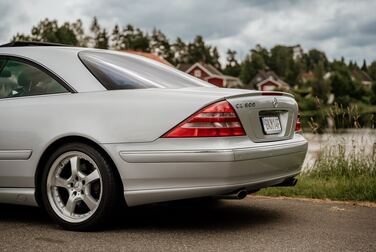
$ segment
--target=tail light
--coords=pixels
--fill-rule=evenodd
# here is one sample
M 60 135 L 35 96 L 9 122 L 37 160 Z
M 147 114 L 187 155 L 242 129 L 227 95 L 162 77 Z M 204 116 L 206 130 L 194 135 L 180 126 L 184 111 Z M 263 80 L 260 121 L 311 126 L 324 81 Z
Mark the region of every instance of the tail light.
M 298 112 L 295 128 L 295 133 L 301 133 L 302 131 L 300 119 L 300 115 Z
M 210 105 L 194 114 L 190 117 L 168 132 L 162 137 L 167 138 L 197 137 L 213 137 L 236 136 L 244 136 L 245 132 L 237 115 L 235 111 L 231 105 L 226 101 L 221 101 Z

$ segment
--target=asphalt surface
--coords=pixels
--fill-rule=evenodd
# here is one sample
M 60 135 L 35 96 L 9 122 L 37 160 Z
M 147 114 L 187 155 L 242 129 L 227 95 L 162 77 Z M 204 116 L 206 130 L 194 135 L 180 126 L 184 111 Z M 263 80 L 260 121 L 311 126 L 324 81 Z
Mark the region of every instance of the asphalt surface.
M 291 199 L 270 198 L 250 196 L 241 201 L 235 200 L 196 200 L 154 205 L 125 209 L 122 217 L 104 230 L 95 232 L 81 233 L 64 231 L 54 224 L 41 209 L 21 206 L 0 205 L 0 251 L 141 251 L 292 251 L 376 251 L 376 208 L 333 202 L 322 202 Z

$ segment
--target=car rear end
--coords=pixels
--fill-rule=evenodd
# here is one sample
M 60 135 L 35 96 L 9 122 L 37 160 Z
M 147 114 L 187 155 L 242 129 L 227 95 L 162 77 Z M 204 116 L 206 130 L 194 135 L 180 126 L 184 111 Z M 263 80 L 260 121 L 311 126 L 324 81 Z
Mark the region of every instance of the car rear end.
M 125 198 L 129 206 L 149 203 L 188 198 L 211 196 L 225 197 L 240 192 L 252 192 L 262 188 L 284 183 L 293 185 L 295 181 L 290 179 L 299 174 L 307 149 L 307 141 L 302 137 L 297 104 L 291 95 L 278 92 L 238 92 L 213 101 L 200 109 L 153 141 L 144 143 L 107 145 L 111 153 L 119 153 L 119 157 L 115 158 L 121 175 L 124 179 Z
M 97 109 L 113 113 L 101 113 L 101 121 L 109 122 L 106 129 L 100 129 L 102 137 L 98 140 L 111 156 L 117 167 L 123 183 L 125 198 L 128 206 L 164 201 L 207 196 L 230 195 L 236 192 L 251 192 L 261 188 L 284 183 L 299 173 L 307 150 L 307 142 L 301 134 L 297 103 L 290 94 L 278 92 L 263 92 L 237 89 L 217 88 L 199 79 L 170 67 L 142 57 L 118 52 L 110 52 L 83 49 L 78 55 L 81 61 L 105 88 L 111 92 L 102 92 L 99 98 L 84 98 L 91 101 L 95 100 Z M 100 122 L 97 127 L 103 126 Z

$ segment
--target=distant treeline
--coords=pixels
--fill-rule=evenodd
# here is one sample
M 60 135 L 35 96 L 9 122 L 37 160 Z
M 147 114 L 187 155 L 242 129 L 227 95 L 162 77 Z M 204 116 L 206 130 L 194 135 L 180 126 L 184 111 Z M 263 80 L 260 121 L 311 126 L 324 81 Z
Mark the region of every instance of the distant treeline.
M 283 80 L 291 86 L 303 110 L 312 110 L 317 109 L 317 104 L 327 104 L 331 96 L 334 97 L 334 101 L 345 106 L 358 101 L 363 104 L 376 104 L 376 86 L 375 82 L 369 89 L 361 84 L 365 73 L 372 82 L 376 81 L 376 60 L 369 64 L 364 61 L 361 67 L 355 62 L 347 62 L 343 59 L 329 61 L 325 53 L 314 48 L 304 53 L 299 46 L 291 46 L 277 45 L 269 50 L 257 44 L 241 61 L 237 59 L 235 50 L 228 49 L 225 66 L 221 65 L 219 59 L 220 55 L 216 47 L 207 44 L 202 36 L 197 35 L 192 42 L 187 42 L 178 37 L 173 42 L 160 30 L 155 28 L 150 34 L 129 24 L 123 27 L 117 24 L 109 31 L 102 27 L 95 16 L 91 23 L 89 32 L 85 32 L 81 19 L 74 22 L 67 22 L 60 24 L 55 20 L 44 19 L 31 29 L 31 34 L 16 34 L 11 40 L 39 41 L 61 43 L 76 46 L 121 50 L 133 50 L 151 52 L 165 59 L 176 66 L 180 64 L 191 64 L 200 62 L 212 65 L 225 74 L 240 78 L 246 86 L 259 70 L 272 70 Z M 303 76 L 310 76 L 308 79 Z

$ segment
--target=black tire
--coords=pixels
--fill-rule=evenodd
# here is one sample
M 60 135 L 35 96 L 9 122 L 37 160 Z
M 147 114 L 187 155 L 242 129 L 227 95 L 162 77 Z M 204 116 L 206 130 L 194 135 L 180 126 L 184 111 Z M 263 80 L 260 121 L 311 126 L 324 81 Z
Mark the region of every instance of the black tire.
M 110 216 L 123 201 L 121 197 L 121 185 L 119 184 L 120 180 L 114 171 L 115 167 L 112 167 L 111 162 L 99 151 L 90 145 L 78 142 L 74 142 L 72 143 L 68 143 L 63 145 L 54 151 L 45 164 L 44 167 L 41 180 L 41 196 L 43 205 L 46 211 L 53 220 L 65 229 L 75 231 L 88 231 L 97 229 L 106 224 Z M 78 223 L 66 221 L 57 214 L 53 208 L 48 198 L 47 183 L 48 174 L 54 161 L 63 154 L 72 151 L 79 151 L 89 156 L 96 163 L 102 179 L 102 195 L 98 206 L 90 218 Z

